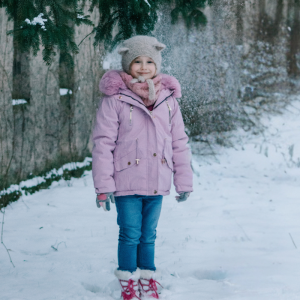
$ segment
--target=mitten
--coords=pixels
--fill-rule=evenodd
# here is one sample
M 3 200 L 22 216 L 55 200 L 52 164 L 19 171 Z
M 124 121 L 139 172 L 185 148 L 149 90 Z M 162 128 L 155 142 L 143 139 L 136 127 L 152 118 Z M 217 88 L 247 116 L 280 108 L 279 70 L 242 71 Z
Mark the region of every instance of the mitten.
M 177 201 L 177 202 L 181 202 L 186 201 L 190 194 L 190 192 L 183 192 L 179 194 L 180 195 L 175 197 Z
M 110 211 L 110 200 L 113 203 L 115 203 L 115 201 L 113 193 L 100 193 L 102 194 L 97 194 L 96 199 L 96 203 L 98 208 L 103 207 L 104 211 Z

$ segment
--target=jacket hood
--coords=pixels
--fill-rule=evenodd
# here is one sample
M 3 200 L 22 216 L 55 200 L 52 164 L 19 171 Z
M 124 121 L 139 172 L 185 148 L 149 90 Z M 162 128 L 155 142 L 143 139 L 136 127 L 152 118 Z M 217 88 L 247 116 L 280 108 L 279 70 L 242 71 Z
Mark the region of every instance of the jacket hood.
M 107 72 L 106 72 L 100 81 L 99 88 L 102 93 L 106 95 L 111 96 L 117 94 L 122 90 L 126 90 L 128 89 L 121 77 L 120 74 L 121 71 L 115 70 L 111 70 Z M 176 99 L 181 97 L 181 87 L 178 81 L 175 77 L 165 74 L 160 74 L 162 77 L 161 83 L 162 85 L 162 90 L 167 89 L 171 91 L 174 91 L 173 95 Z

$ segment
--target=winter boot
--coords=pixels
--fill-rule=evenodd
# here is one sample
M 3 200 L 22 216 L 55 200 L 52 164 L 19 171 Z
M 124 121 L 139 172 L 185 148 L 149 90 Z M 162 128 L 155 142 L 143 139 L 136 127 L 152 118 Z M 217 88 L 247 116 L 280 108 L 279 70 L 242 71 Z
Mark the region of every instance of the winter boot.
M 119 281 L 121 286 L 122 291 L 121 296 L 121 300 L 141 300 L 138 285 L 138 281 L 140 277 L 140 271 L 138 268 L 136 271 L 132 273 L 128 271 L 115 270 L 115 274 Z
M 146 270 L 140 270 L 139 288 L 141 295 L 142 299 L 159 299 L 159 295 L 157 291 L 157 288 L 156 284 L 161 284 L 157 281 L 156 280 L 157 276 L 157 272 L 156 271 Z

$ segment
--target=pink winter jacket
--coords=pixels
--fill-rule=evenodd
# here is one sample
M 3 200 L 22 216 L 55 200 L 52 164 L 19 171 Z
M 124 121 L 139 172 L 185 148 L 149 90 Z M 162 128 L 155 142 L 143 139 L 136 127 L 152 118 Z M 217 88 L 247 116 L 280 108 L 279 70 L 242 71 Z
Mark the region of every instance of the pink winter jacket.
M 178 193 L 185 192 L 192 192 L 192 180 L 193 174 L 191 168 L 189 150 L 187 146 L 188 138 L 184 130 L 184 124 L 177 100 L 181 95 L 180 83 L 174 78 L 168 75 L 162 74 L 162 89 L 152 112 L 147 109 L 140 97 L 127 88 L 117 71 L 112 70 L 106 73 L 100 81 L 100 91 L 105 94 L 98 110 L 93 135 L 94 146 L 92 153 L 93 159 L 92 170 L 96 193 L 114 192 L 115 196 L 132 195 L 136 194 L 143 195 L 169 195 L 173 171 L 174 176 L 174 184 Z

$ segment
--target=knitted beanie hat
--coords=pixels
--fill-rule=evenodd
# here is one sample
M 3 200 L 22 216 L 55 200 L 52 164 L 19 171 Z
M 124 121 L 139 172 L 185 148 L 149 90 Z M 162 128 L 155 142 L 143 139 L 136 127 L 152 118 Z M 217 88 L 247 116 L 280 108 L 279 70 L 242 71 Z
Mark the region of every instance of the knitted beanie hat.
M 160 73 L 161 65 L 161 51 L 167 46 L 157 41 L 157 39 L 153 37 L 138 35 L 140 36 L 135 36 L 124 41 L 122 47 L 118 51 L 119 54 L 122 55 L 122 68 L 126 73 L 130 74 L 130 65 L 132 61 L 136 58 L 140 56 L 147 56 L 151 58 L 156 65 L 157 70 L 157 74 Z

